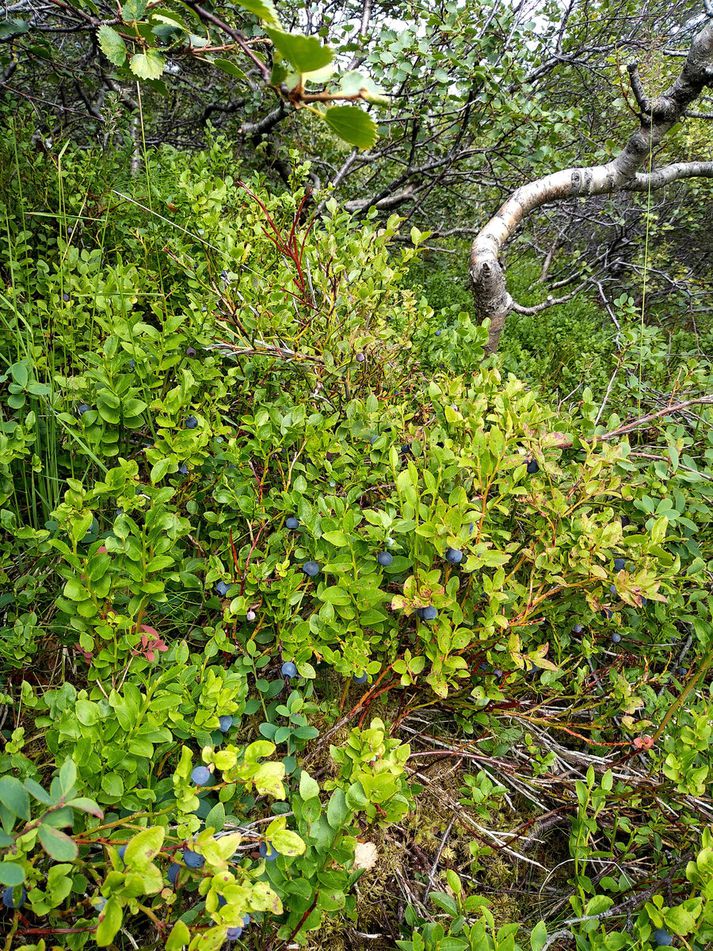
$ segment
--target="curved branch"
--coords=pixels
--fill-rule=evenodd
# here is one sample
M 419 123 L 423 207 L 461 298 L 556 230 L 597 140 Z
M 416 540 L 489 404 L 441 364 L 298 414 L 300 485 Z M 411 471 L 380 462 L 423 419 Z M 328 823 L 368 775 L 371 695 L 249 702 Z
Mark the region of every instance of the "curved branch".
M 488 350 L 496 350 L 506 318 L 513 306 L 499 259 L 502 250 L 528 215 L 543 205 L 574 196 L 585 197 L 627 190 L 642 190 L 659 187 L 677 179 L 699 174 L 710 175 L 711 163 L 679 163 L 647 174 L 638 172 L 655 148 L 707 85 L 713 85 L 713 21 L 704 26 L 694 39 L 682 70 L 672 86 L 656 99 L 648 100 L 640 93 L 648 109 L 641 114 L 639 128 L 632 134 L 623 150 L 607 164 L 567 169 L 553 173 L 517 189 L 474 239 L 471 252 L 471 273 L 476 309 L 481 317 L 490 319 Z

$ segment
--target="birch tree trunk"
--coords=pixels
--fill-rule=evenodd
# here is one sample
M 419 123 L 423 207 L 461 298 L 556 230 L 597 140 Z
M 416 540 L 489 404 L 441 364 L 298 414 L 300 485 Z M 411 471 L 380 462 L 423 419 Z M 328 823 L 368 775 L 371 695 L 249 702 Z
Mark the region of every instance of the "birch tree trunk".
M 532 211 L 544 205 L 574 196 L 586 197 L 625 190 L 640 191 L 658 188 L 680 179 L 696 176 L 713 177 L 713 162 L 676 163 L 648 173 L 639 171 L 672 127 L 708 85 L 713 86 L 713 22 L 709 22 L 694 38 L 683 69 L 673 84 L 659 97 L 649 100 L 645 96 L 635 64 L 629 67 L 632 88 L 640 109 L 640 126 L 631 136 L 622 151 L 607 164 L 565 169 L 519 187 L 478 234 L 472 244 L 470 272 L 477 313 L 481 319 L 490 318 L 488 350 L 496 351 L 507 316 L 515 305 L 508 291 L 500 257 L 501 253 L 520 225 Z

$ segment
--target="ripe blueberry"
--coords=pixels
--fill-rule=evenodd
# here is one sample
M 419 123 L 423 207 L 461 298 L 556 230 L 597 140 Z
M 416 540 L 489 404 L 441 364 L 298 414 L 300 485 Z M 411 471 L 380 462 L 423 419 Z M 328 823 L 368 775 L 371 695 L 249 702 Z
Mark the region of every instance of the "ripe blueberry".
M 192 869 L 200 869 L 205 863 L 205 858 L 201 855 L 187 848 L 184 848 L 183 853 L 183 859 L 186 866 Z
M 261 842 L 259 848 L 259 852 L 260 856 L 271 862 L 275 861 L 279 854 L 279 852 L 271 846 L 268 846 L 265 842 Z
M 167 877 L 169 881 L 174 887 L 176 886 L 181 867 L 178 863 L 173 862 L 169 866 L 167 873 Z
M 573 633 L 578 634 L 582 633 L 584 628 L 582 624 L 578 623 L 577 623 L 573 626 L 572 631 Z
M 281 674 L 283 677 L 292 678 L 296 676 L 298 672 L 295 664 L 291 661 L 282 663 Z
M 25 902 L 27 893 L 25 887 L 23 886 L 17 899 L 14 895 L 14 888 L 11 886 L 7 886 L 2 893 L 2 903 L 6 909 L 14 909 L 21 908 Z
M 412 453 L 411 444 L 409 443 L 403 443 L 400 448 L 401 453 L 406 454 L 410 454 Z
M 658 929 L 653 932 L 652 939 L 655 947 L 668 946 L 673 945 L 673 937 L 666 929 Z
M 70 297 L 68 293 L 64 292 L 62 295 L 63 300 L 64 302 L 68 302 L 70 299 Z
M 119 847 L 118 852 L 119 857 L 123 862 L 127 847 L 126 845 L 123 845 Z
M 81 403 L 78 407 L 78 413 L 80 416 L 89 411 L 90 407 L 89 405 L 85 403 Z
M 435 620 L 438 614 L 437 609 L 433 606 L 425 606 L 417 609 L 417 614 L 420 619 L 424 621 L 430 621 Z
M 358 363 L 364 363 L 366 359 L 366 355 L 363 353 L 357 353 L 355 358 Z
M 198 421 L 196 417 L 191 415 L 186 418 L 185 423 L 185 428 L 190 429 L 195 429 L 198 425 Z
M 229 585 L 221 580 L 215 585 L 215 589 L 218 594 L 223 597 L 226 595 L 229 589 Z
M 367 682 L 368 677 L 367 673 L 362 673 L 353 676 L 353 682 L 358 685 L 361 685 Z
M 393 561 L 393 555 L 387 551 L 381 551 L 377 556 L 377 561 L 379 565 L 383 567 L 387 567 L 391 565 Z
M 317 576 L 320 572 L 320 568 L 319 564 L 315 561 L 309 560 L 302 565 L 302 570 L 308 577 L 313 578 Z
M 211 772 L 209 768 L 200 764 L 199 766 L 194 767 L 191 773 L 191 780 L 198 786 L 204 786 L 208 784 L 211 778 Z
M 684 667 L 678 667 L 676 670 L 676 674 L 681 678 L 686 676 L 688 672 L 688 669 Z
M 534 459 L 530 459 L 527 464 L 527 474 L 536 474 L 539 470 L 539 463 Z
M 445 557 L 448 562 L 453 565 L 457 565 L 461 563 L 463 559 L 463 551 L 449 547 L 445 553 Z
M 437 337 L 441 336 L 442 332 L 442 330 L 440 329 L 435 332 L 435 336 Z
M 618 632 L 614 632 L 611 636 L 611 641 L 612 643 L 617 644 L 621 642 L 621 636 Z
M 614 569 L 618 572 L 624 570 L 625 564 L 625 559 L 621 558 L 616 558 L 614 561 Z
M 221 732 L 226 733 L 229 731 L 233 724 L 234 720 L 233 716 L 229 715 L 221 715 L 219 718 L 219 728 Z
M 500 669 L 494 669 L 493 671 L 493 675 L 498 679 L 502 678 L 504 672 Z
M 187 347 L 185 352 L 187 357 L 192 357 L 196 356 L 196 352 L 197 352 L 195 348 L 191 346 Z
M 130 359 L 128 366 L 129 366 L 129 369 L 133 371 L 135 368 L 135 361 L 134 359 Z
M 247 611 L 246 616 L 246 621 L 251 622 L 255 621 L 256 617 L 256 612 L 251 609 Z
M 297 529 L 300 523 L 298 518 L 294 516 L 291 516 L 286 519 L 285 524 L 288 529 L 293 530 Z
M 178 472 L 182 475 L 187 475 L 189 470 L 187 464 L 185 463 L 181 463 L 178 467 Z
M 227 928 L 226 936 L 228 941 L 233 941 L 238 940 L 241 936 L 243 932 L 243 928 L 240 926 L 233 926 Z
M 625 515 L 622 515 L 620 519 L 622 527 L 626 527 L 630 525 L 631 521 L 629 517 Z

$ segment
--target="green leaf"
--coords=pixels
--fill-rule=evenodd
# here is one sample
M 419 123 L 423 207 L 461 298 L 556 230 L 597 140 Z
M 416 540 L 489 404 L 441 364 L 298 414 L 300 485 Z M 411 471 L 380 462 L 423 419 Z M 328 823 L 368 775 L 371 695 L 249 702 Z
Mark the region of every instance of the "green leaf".
M 38 835 L 41 843 L 44 849 L 50 857 L 61 862 L 72 861 L 78 856 L 78 849 L 76 843 L 67 835 L 59 830 L 43 823 L 39 826 Z
M 165 946 L 165 951 L 180 951 L 190 943 L 190 932 L 187 926 L 182 920 L 176 922 L 167 938 Z
M 29 797 L 27 792 L 22 783 L 14 777 L 10 776 L 0 777 L 0 801 L 4 807 L 17 817 L 28 821 L 30 817 Z
M 146 0 L 126 0 L 121 9 L 122 17 L 125 22 L 133 22 L 143 19 L 147 4 Z
M 29 379 L 29 373 L 27 365 L 21 362 L 19 362 L 12 365 L 8 368 L 8 372 L 12 375 L 13 380 L 19 387 L 23 389 L 27 386 Z
M 373 119 L 365 112 L 357 106 L 336 106 L 327 110 L 324 114 L 325 121 L 339 137 L 348 143 L 362 149 L 372 148 L 377 139 L 377 126 Z
M 349 544 L 349 540 L 345 533 L 338 531 L 330 531 L 324 533 L 322 537 L 331 544 L 337 547 L 344 547 Z
M 124 856 L 125 865 L 140 869 L 149 865 L 160 850 L 164 840 L 165 830 L 158 826 L 141 831 L 128 842 Z
M 347 804 L 344 792 L 340 789 L 336 788 L 333 793 L 328 804 L 327 811 L 327 820 L 330 827 L 335 830 L 341 828 L 350 812 L 349 806 Z
M 121 66 L 125 63 L 127 56 L 127 51 L 125 42 L 118 32 L 111 27 L 103 24 L 97 31 L 97 36 L 100 48 L 108 60 L 115 66 Z
M 40 802 L 45 805 L 52 805 L 52 798 L 46 790 L 34 780 L 28 778 L 24 782 L 24 786 L 31 795 Z
M 298 73 L 308 73 L 320 69 L 332 62 L 333 52 L 330 48 L 325 46 L 315 37 L 307 36 L 285 32 L 277 29 L 267 28 L 266 31 L 272 40 L 275 48 L 292 64 Z
M 239 0 L 239 5 L 265 22 L 279 25 L 279 18 L 276 10 L 273 4 L 272 0 Z
M 531 947 L 531 951 L 542 951 L 542 949 L 545 945 L 548 937 L 546 925 L 545 925 L 544 921 L 540 921 L 534 928 L 531 933 L 530 939 Z
M 25 33 L 29 31 L 29 22 L 18 18 L 12 18 L 0 21 L 0 40 L 6 40 Z
M 239 80 L 246 80 L 246 73 L 231 61 L 223 58 L 218 58 L 213 61 L 213 65 L 230 76 Z
M 99 922 L 95 934 L 95 942 L 100 947 L 105 947 L 111 944 L 114 938 L 121 926 L 123 915 L 122 907 L 119 901 L 116 897 L 112 896 L 107 902 L 99 916 Z
M 59 783 L 62 795 L 65 798 L 74 792 L 77 776 L 77 771 L 75 763 L 71 758 L 67 758 L 62 765 L 59 774 Z
M 295 856 L 303 854 L 306 849 L 305 843 L 297 833 L 287 829 L 280 829 L 270 836 L 270 840 L 279 853 L 286 856 Z
M 67 805 L 74 809 L 90 814 L 98 818 L 103 818 L 104 814 L 95 801 L 85 797 L 79 797 L 69 801 Z
M 7 861 L 0 863 L 0 883 L 7 886 L 14 887 L 22 884 L 25 878 L 25 874 L 22 866 L 13 862 Z
M 210 811 L 206 817 L 205 822 L 205 829 L 211 828 L 216 832 L 221 832 L 225 824 L 225 816 L 226 818 L 225 808 L 222 802 L 218 802 Z
M 150 49 L 145 53 L 138 53 L 133 56 L 130 61 L 130 67 L 132 72 L 138 77 L 142 79 L 158 79 L 162 74 L 165 68 L 165 58 L 156 50 Z
M 311 777 L 307 771 L 302 770 L 300 777 L 299 787 L 300 797 L 305 801 L 317 797 L 319 794 L 319 785 L 316 780 Z

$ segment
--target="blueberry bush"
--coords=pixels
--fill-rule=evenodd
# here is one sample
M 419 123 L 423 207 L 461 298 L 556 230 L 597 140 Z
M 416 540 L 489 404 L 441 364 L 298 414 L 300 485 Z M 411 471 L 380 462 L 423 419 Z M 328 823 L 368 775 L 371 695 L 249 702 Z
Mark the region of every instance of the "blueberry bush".
M 432 307 L 412 277 L 426 234 L 395 244 L 400 219 L 355 221 L 332 200 L 316 217 L 303 165 L 282 192 L 237 165 L 224 139 L 190 155 L 163 147 L 134 179 L 125 156 L 67 149 L 53 162 L 21 137 L 3 155 L 0 255 L 0 660 L 3 748 L 0 754 L 0 876 L 4 951 L 13 949 L 387 947 L 412 951 L 694 948 L 713 942 L 713 811 L 710 798 L 712 611 L 710 364 L 684 347 L 662 360 L 663 336 L 624 320 L 630 346 L 614 387 L 586 381 L 576 399 L 558 403 L 515 347 L 485 359 L 486 331 L 458 301 Z M 667 386 L 672 394 L 662 411 L 646 401 Z

